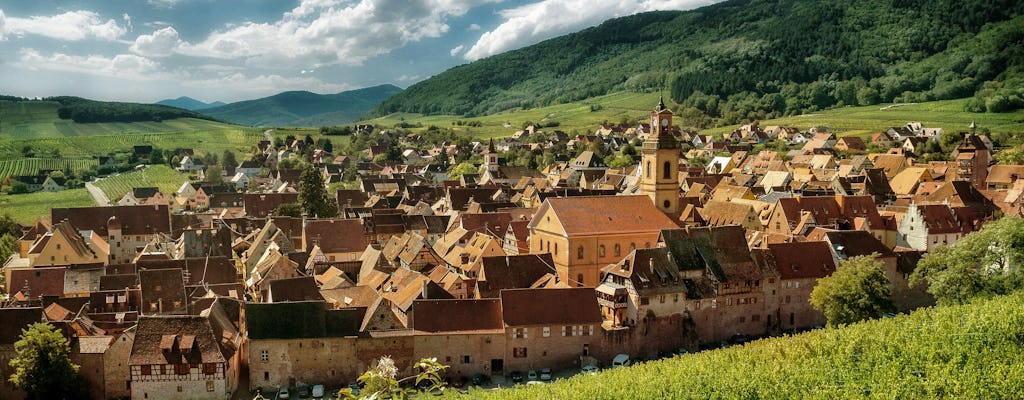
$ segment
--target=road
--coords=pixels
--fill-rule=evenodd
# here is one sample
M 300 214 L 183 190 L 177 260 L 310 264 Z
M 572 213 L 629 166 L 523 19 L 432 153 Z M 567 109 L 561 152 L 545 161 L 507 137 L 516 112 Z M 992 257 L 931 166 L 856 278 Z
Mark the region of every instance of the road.
M 110 201 L 100 188 L 94 185 L 90 182 L 85 183 L 85 187 L 93 197 L 97 204 L 103 206 L 110 205 Z
M 273 143 L 273 137 L 271 133 L 272 131 L 273 133 L 273 129 L 268 129 L 263 132 L 263 133 L 267 140 Z

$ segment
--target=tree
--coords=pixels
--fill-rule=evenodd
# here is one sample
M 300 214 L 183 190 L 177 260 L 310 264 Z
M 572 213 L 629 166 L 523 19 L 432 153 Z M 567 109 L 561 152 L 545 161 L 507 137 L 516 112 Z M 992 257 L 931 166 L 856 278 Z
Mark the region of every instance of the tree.
M 448 176 L 451 179 L 456 179 L 460 178 L 463 174 L 473 174 L 477 172 L 478 168 L 474 164 L 467 162 L 462 162 L 454 167 L 449 171 Z
M 303 211 L 308 217 L 325 218 L 332 218 L 338 215 L 338 208 L 336 199 L 328 194 L 323 178 L 319 170 L 309 165 L 301 174 L 299 181 L 299 203 Z
M 17 388 L 25 391 L 28 399 L 73 399 L 88 398 L 88 383 L 78 374 L 79 366 L 72 363 L 69 358 L 70 345 L 67 339 L 53 326 L 47 323 L 34 323 L 23 330 L 21 336 L 14 346 L 17 356 L 9 362 L 14 371 L 8 380 Z
M 216 185 L 222 184 L 224 181 L 222 174 L 223 170 L 219 165 L 213 164 L 215 165 L 211 165 L 207 168 L 205 173 L 206 181 L 210 182 Z
M 397 379 L 398 369 L 390 356 L 384 356 L 379 359 L 376 365 L 371 368 L 357 379 L 362 386 L 361 398 L 374 399 L 382 398 L 401 399 L 408 399 L 418 394 L 418 388 L 423 388 L 423 392 L 428 393 L 442 388 L 446 385 L 439 374 L 449 367 L 439 363 L 436 358 L 424 358 L 414 366 L 418 373 L 402 379 Z M 351 399 L 356 398 L 352 394 L 350 389 L 345 388 L 338 392 L 338 397 Z M 403 383 L 410 382 L 414 383 L 411 388 L 402 388 Z
M 302 207 L 297 203 L 284 203 L 277 207 L 271 214 L 275 216 L 280 216 L 298 218 L 302 218 Z
M 910 277 L 909 282 L 911 286 L 927 286 L 927 291 L 935 297 L 938 304 L 943 305 L 963 304 L 974 299 L 1006 294 L 1024 286 L 1024 274 L 1019 270 L 1024 260 L 1024 219 L 1014 216 L 1005 216 L 999 220 L 988 223 L 979 231 L 968 234 L 952 246 L 939 248 L 927 254 L 923 257 Z
M 819 279 L 810 296 L 810 304 L 824 314 L 829 324 L 833 326 L 853 323 L 872 318 L 880 317 L 886 313 L 896 311 L 891 296 L 890 282 L 884 273 L 882 261 L 877 260 L 877 253 L 867 256 L 860 256 L 844 260 L 833 274 L 825 278 Z
M 236 166 L 239 164 L 236 157 L 235 153 L 231 151 L 226 149 L 223 153 L 221 159 L 222 157 L 222 165 L 227 166 Z

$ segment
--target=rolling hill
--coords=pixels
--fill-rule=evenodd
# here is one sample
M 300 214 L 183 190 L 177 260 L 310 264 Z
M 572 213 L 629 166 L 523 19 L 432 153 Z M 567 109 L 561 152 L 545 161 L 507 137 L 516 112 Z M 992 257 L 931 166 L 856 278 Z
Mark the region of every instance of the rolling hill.
M 226 105 L 224 102 L 218 101 L 207 103 L 186 96 L 182 96 L 175 99 L 168 99 L 162 100 L 154 104 L 164 105 L 193 111 L 206 109 Z
M 314 126 L 337 125 L 353 122 L 388 98 L 403 90 L 393 85 L 381 85 L 372 87 L 332 94 L 317 94 L 306 91 L 291 91 L 264 98 L 233 103 L 222 106 L 201 110 L 204 114 L 217 119 L 237 124 L 255 126 Z
M 476 116 L 577 101 L 620 91 L 665 92 L 688 112 L 712 118 L 708 126 L 811 112 L 836 106 L 910 102 L 976 97 L 968 106 L 975 111 L 1001 111 L 1024 107 L 1024 73 L 1024 3 L 1010 0 L 982 1 L 934 0 L 869 0 L 852 2 L 839 0 L 730 0 L 687 12 L 650 12 L 606 21 L 601 25 L 450 69 L 410 87 L 376 107 L 370 118 L 398 112 Z

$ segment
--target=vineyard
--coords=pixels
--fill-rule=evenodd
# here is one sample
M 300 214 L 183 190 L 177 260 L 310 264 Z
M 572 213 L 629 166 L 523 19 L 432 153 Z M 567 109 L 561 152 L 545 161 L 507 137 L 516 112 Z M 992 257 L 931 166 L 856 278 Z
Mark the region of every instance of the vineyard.
M 1024 360 L 1020 356 L 1024 348 L 1024 293 L 1018 293 L 961 306 L 937 307 L 890 319 L 875 320 L 843 327 L 824 329 L 788 337 L 766 339 L 730 348 L 685 355 L 666 360 L 643 363 L 631 367 L 603 371 L 595 376 L 578 376 L 546 385 L 530 385 L 508 390 L 470 392 L 469 397 L 479 399 L 778 399 L 804 398 L 825 399 L 867 398 L 894 399 L 970 398 L 975 399 L 1024 399 Z M 450 392 L 452 397 L 467 398 Z
M 55 151 L 64 157 L 82 158 L 105 155 L 115 151 L 130 151 L 134 145 L 150 145 L 163 149 L 190 148 L 201 154 L 218 154 L 226 150 L 248 154 L 260 140 L 265 139 L 258 129 L 236 129 L 163 133 L 145 133 L 87 136 L 40 139 L 0 141 L 0 158 L 18 158 L 25 146 L 31 146 L 35 151 L 51 154 Z
M 0 181 L 9 176 L 20 175 L 32 175 L 37 174 L 39 170 L 68 170 L 74 172 L 87 170 L 98 164 L 97 160 L 92 158 L 19 158 L 15 159 L 0 159 Z
M 35 139 L 142 133 L 164 133 L 230 129 L 238 126 L 213 121 L 191 118 L 172 119 L 159 122 L 122 122 L 78 123 L 58 117 L 59 102 L 39 101 L 20 102 L 0 101 L 0 140 L 28 140 Z
M 96 206 L 95 202 L 86 189 L 70 189 L 57 192 L 39 192 L 14 195 L 0 194 L 0 214 L 9 214 L 18 222 L 22 224 L 31 224 L 38 218 L 50 218 L 51 208 L 60 207 L 77 207 Z
M 187 180 L 186 176 L 165 165 L 153 165 L 140 170 L 100 179 L 94 184 L 101 189 L 108 198 L 115 202 L 132 189 L 138 187 L 157 187 L 165 194 L 173 193 Z

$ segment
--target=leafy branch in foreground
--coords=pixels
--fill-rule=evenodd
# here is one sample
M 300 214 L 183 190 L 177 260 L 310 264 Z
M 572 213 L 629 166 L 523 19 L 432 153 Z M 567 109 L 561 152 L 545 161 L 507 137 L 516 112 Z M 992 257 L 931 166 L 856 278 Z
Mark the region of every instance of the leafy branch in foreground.
M 399 399 L 408 399 L 421 391 L 426 392 L 432 392 L 442 388 L 446 385 L 439 374 L 449 367 L 440 363 L 434 358 L 425 358 L 419 361 L 414 367 L 420 373 L 401 379 L 397 379 L 398 369 L 390 356 L 380 357 L 376 366 L 370 369 L 358 378 L 359 383 L 363 385 L 363 395 L 358 398 L 372 399 L 384 398 Z M 346 388 L 338 392 L 338 398 L 357 399 L 350 389 Z M 411 382 L 414 384 L 409 389 L 402 386 Z

